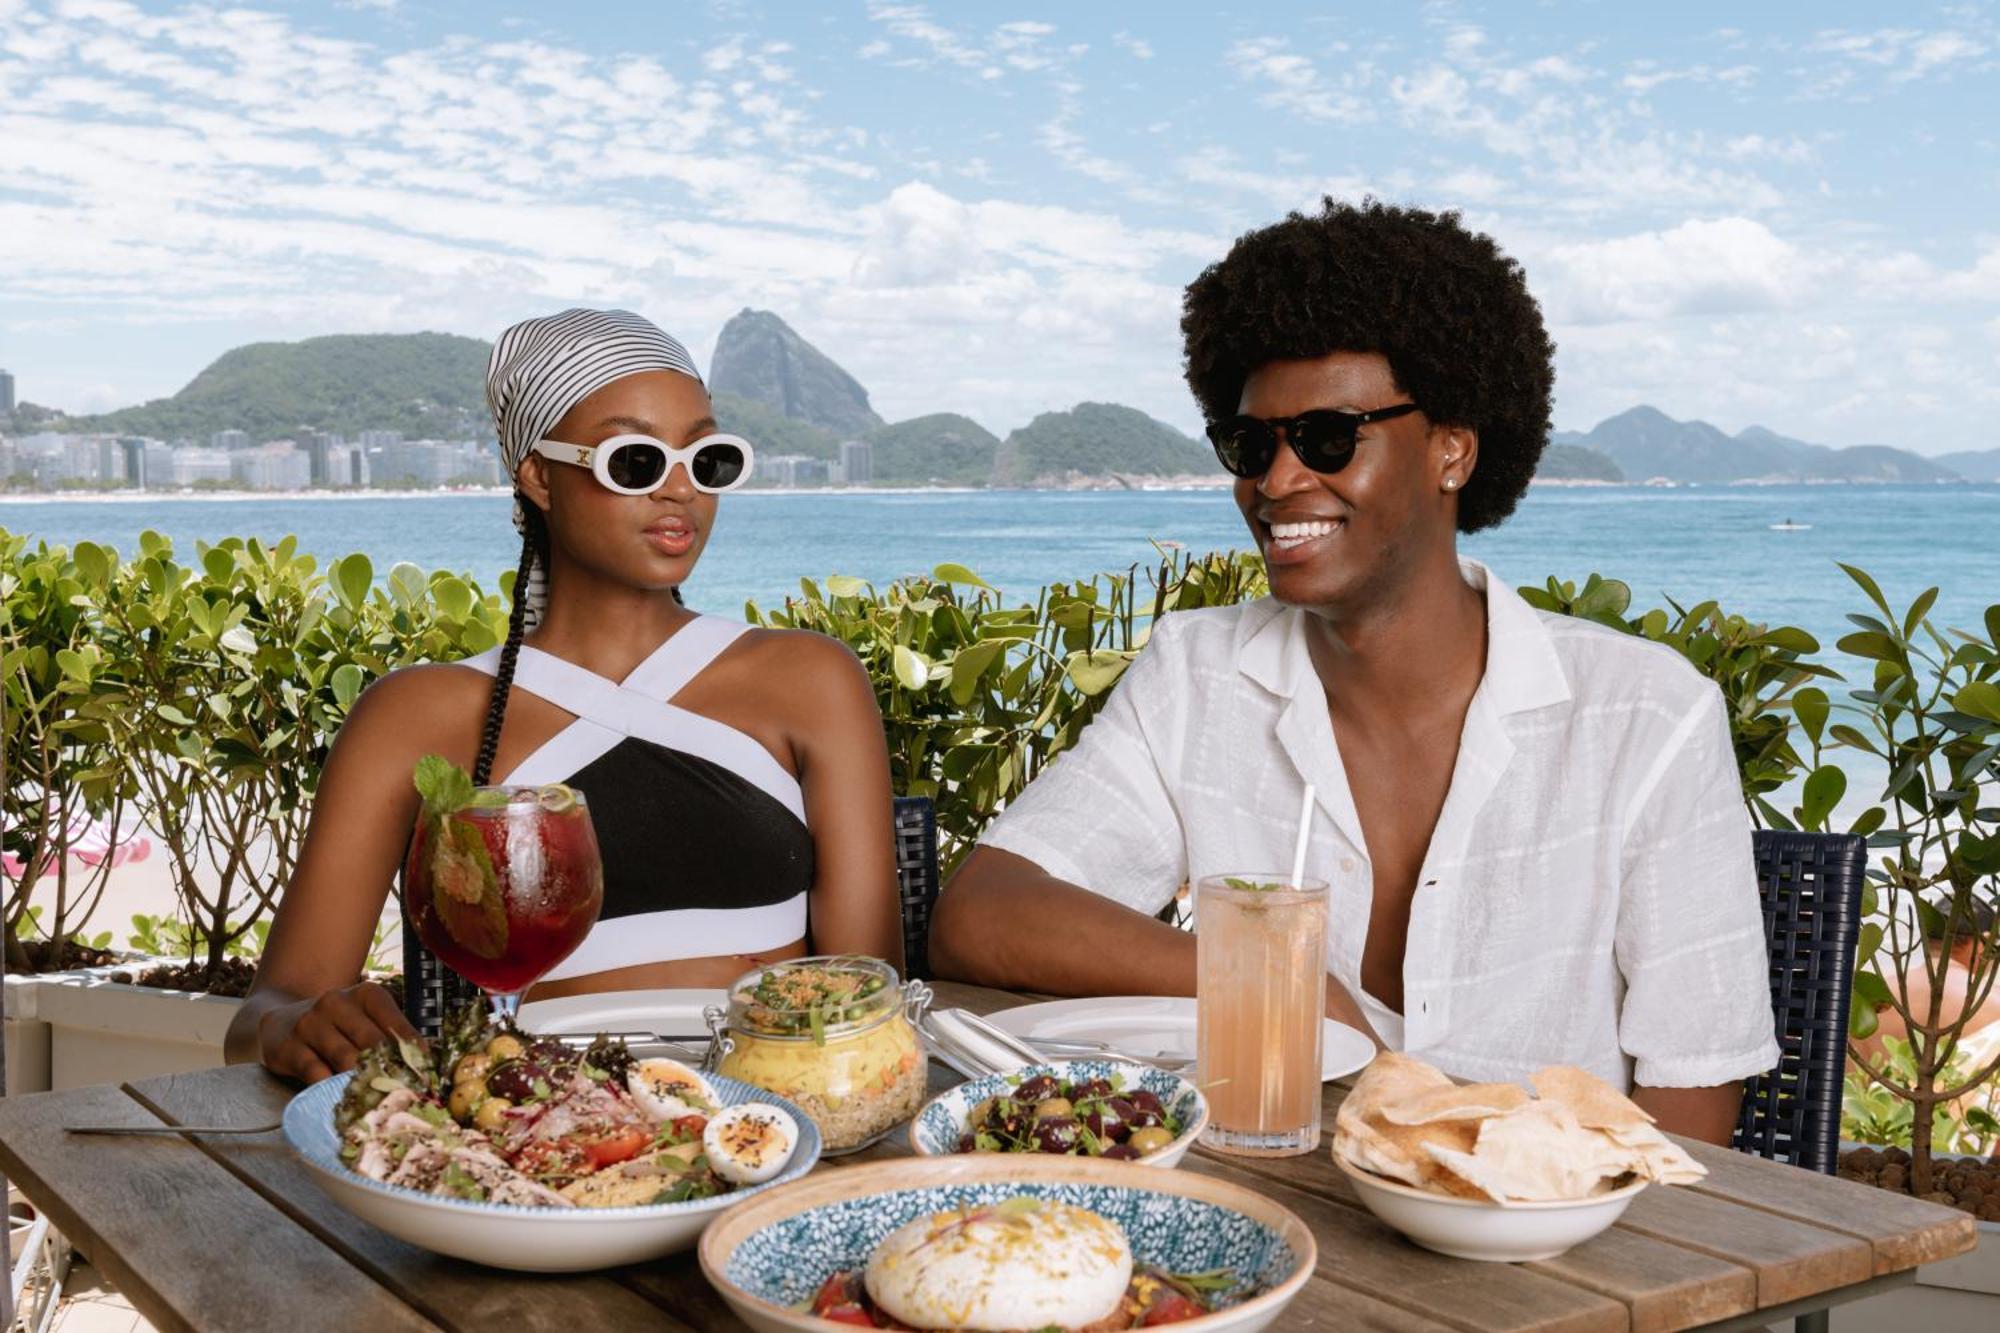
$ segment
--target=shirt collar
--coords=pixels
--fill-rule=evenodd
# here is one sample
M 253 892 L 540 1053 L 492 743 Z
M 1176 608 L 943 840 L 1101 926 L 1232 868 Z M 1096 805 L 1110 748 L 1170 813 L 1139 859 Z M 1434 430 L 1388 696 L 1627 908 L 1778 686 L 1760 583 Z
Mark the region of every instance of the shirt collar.
M 1488 635 L 1487 658 L 1480 689 L 1497 714 L 1506 716 L 1570 700 L 1570 687 L 1546 625 L 1539 613 L 1503 583 L 1481 561 L 1460 559 L 1461 574 L 1467 584 L 1485 593 Z M 1305 611 L 1266 599 L 1241 617 L 1236 634 L 1236 658 L 1239 671 L 1272 693 L 1288 699 L 1320 688 L 1305 639 Z

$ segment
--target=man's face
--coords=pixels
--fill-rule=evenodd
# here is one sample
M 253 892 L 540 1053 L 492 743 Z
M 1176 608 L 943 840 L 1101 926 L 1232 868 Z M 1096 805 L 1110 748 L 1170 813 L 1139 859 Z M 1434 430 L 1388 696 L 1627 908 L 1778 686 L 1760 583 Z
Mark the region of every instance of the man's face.
M 1235 481 L 1234 496 L 1267 563 L 1273 597 L 1292 605 L 1350 609 L 1366 604 L 1396 581 L 1433 542 L 1451 543 L 1454 507 L 1441 492 L 1442 436 L 1422 412 L 1362 426 L 1352 459 L 1337 472 L 1322 475 L 1307 468 L 1288 444 L 1281 444 L 1263 477 Z M 1245 383 L 1238 411 L 1258 418 L 1290 418 L 1315 408 L 1361 413 L 1408 402 L 1383 355 L 1338 351 L 1322 357 L 1268 362 L 1255 370 Z

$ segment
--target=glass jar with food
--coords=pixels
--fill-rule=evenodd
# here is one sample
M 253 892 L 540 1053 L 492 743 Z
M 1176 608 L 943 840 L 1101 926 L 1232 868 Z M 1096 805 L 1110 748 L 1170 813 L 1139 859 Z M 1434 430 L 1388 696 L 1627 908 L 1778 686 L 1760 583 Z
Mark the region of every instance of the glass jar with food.
M 728 1007 L 712 1006 L 705 1013 L 712 1032 L 711 1063 L 718 1072 L 779 1094 L 806 1112 L 819 1126 L 826 1155 L 857 1151 L 915 1115 L 925 1099 L 928 1060 L 916 1026 L 932 994 L 922 982 L 901 983 L 895 969 L 884 960 L 852 956 L 822 956 L 790 960 L 748 972 L 731 986 Z

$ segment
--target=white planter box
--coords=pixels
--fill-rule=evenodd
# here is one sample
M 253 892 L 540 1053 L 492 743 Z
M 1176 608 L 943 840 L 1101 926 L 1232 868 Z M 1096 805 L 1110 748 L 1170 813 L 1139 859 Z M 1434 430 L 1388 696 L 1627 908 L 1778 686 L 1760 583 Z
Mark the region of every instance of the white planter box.
M 8 975 L 4 979 L 5 1021 L 4 1025 L 5 1095 L 9 1097 L 50 1090 L 50 1028 L 38 1015 L 37 999 L 44 977 Z
M 34 999 L 35 1018 L 49 1027 L 49 1088 L 60 1090 L 98 1083 L 119 1082 L 222 1066 L 224 1037 L 241 999 L 120 984 L 105 979 L 102 973 L 115 969 L 95 969 L 95 975 L 42 978 Z

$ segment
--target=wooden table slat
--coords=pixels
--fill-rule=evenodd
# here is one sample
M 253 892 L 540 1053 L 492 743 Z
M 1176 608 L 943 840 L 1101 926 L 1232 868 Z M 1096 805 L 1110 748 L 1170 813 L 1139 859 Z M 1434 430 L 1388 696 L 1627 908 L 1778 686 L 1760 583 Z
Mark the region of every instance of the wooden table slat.
M 189 1143 L 176 1137 L 80 1138 L 64 1133 L 64 1123 L 151 1124 L 158 1120 L 118 1087 L 101 1085 L 77 1090 L 0 1099 L 0 1167 L 151 1323 L 166 1331 L 349 1328 L 383 1331 L 434 1329 L 436 1325 L 325 1245 L 298 1245 L 300 1230 L 291 1218 Z
M 1776 1214 L 1745 1207 L 1685 1189 L 1654 1188 L 1637 1195 L 1618 1225 L 1623 1229 L 1748 1266 L 1758 1278 L 1758 1307 L 1780 1305 L 1818 1292 L 1874 1277 L 1873 1249 L 1865 1241 Z
M 1830 1178 L 1708 1145 L 1690 1144 L 1689 1148 L 1710 1173 L 1694 1190 L 1760 1210 L 1770 1211 L 1864 1239 L 1873 1246 L 1875 1276 L 1903 1270 L 1966 1252 L 1978 1242 L 1977 1222 L 1968 1213 L 1854 1182 Z
M 599 1327 L 663 1329 L 673 1333 L 705 1327 L 679 1318 L 613 1280 L 599 1275 L 581 1275 L 558 1282 L 495 1282 L 491 1273 L 405 1243 L 353 1216 L 330 1200 L 279 1134 L 252 1138 L 214 1137 L 197 1140 L 199 1149 L 288 1214 L 317 1240 L 335 1249 L 410 1304 L 420 1306 L 443 1328 L 481 1333 L 512 1324 L 525 1315 L 532 1328 L 540 1318 L 553 1328 L 575 1321 Z M 164 1119 L 180 1123 L 255 1124 L 279 1117 L 293 1090 L 246 1065 L 228 1069 L 147 1079 L 131 1087 L 131 1094 L 158 1107 Z
M 1628 1329 L 1629 1317 L 1624 1303 L 1515 1265 L 1467 1263 L 1420 1248 L 1367 1215 L 1319 1194 L 1290 1186 L 1273 1174 L 1247 1182 L 1240 1164 L 1191 1153 L 1179 1169 L 1250 1183 L 1260 1192 L 1292 1210 L 1311 1227 L 1320 1246 L 1318 1274 L 1334 1284 L 1349 1287 L 1433 1321 L 1461 1330 L 1535 1330 L 1539 1333 L 1590 1333 Z

